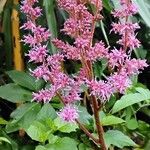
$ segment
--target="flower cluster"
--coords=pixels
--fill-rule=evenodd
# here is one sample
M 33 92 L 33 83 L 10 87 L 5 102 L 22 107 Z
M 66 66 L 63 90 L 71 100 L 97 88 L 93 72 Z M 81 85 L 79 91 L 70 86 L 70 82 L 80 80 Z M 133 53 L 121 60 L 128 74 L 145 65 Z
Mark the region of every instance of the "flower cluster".
M 33 93 L 33 101 L 43 102 L 45 103 L 50 101 L 53 97 L 57 95 L 58 92 L 61 93 L 62 98 L 65 106 L 64 109 L 62 109 L 60 113 L 58 113 L 61 118 L 67 121 L 74 121 L 78 116 L 76 108 L 74 107 L 74 103 L 80 99 L 79 85 L 75 83 L 74 79 L 71 78 L 67 75 L 63 73 L 62 68 L 62 61 L 64 61 L 64 57 L 66 56 L 59 53 L 53 55 L 49 55 L 48 52 L 47 44 L 48 40 L 50 40 L 51 33 L 46 28 L 42 27 L 39 25 L 37 25 L 37 19 L 42 15 L 42 11 L 39 7 L 35 6 L 38 1 L 39 0 L 23 0 L 22 2 L 21 11 L 26 14 L 27 18 L 27 22 L 20 28 L 25 30 L 30 31 L 29 34 L 24 36 L 22 40 L 25 44 L 29 45 L 30 49 L 29 53 L 25 55 L 29 56 L 29 62 L 33 62 L 33 63 L 37 64 L 38 67 L 33 70 L 30 70 L 33 76 L 34 76 L 38 79 L 43 79 L 47 82 L 50 82 L 50 88 L 43 89 L 36 93 Z M 63 46 L 63 43 L 59 45 Z M 68 49 L 70 48 L 68 44 Z M 72 55 L 71 53 L 70 56 Z
M 21 11 L 27 15 L 27 21 L 21 28 L 30 31 L 29 34 L 24 36 L 22 41 L 30 46 L 30 50 L 27 56 L 29 57 L 29 61 L 35 63 L 38 67 L 31 71 L 32 75 L 41 80 L 41 78 L 50 83 L 50 88 L 43 89 L 37 93 L 33 93 L 33 100 L 40 102 L 48 102 L 55 96 L 59 97 L 64 105 L 64 107 L 58 114 L 64 121 L 73 122 L 78 118 L 78 111 L 75 105 L 76 102 L 81 100 L 81 86 L 84 85 L 89 89 L 86 91 L 90 96 L 94 96 L 103 103 L 109 100 L 112 94 L 117 92 L 123 94 L 125 93 L 126 89 L 132 85 L 130 78 L 133 75 L 137 74 L 147 66 L 146 60 L 135 59 L 131 59 L 130 55 L 133 49 L 139 47 L 140 43 L 136 37 L 135 31 L 141 27 L 136 23 L 131 23 L 128 18 L 137 12 L 137 8 L 133 5 L 131 0 L 120 0 L 121 8 L 120 10 L 115 10 L 112 14 L 118 18 L 118 23 L 112 23 L 112 28 L 111 32 L 118 34 L 122 38 L 116 43 L 120 44 L 120 49 L 115 48 L 111 50 L 101 41 L 93 43 L 93 39 L 95 24 L 98 19 L 102 19 L 100 12 L 102 9 L 102 0 L 90 0 L 92 1 L 84 0 L 57 0 L 59 6 L 69 14 L 69 18 L 64 22 L 64 27 L 61 31 L 68 35 L 73 39 L 73 43 L 71 44 L 58 39 L 52 39 L 53 44 L 59 49 L 58 53 L 51 55 L 48 54 L 47 42 L 50 38 L 51 34 L 47 29 L 37 24 L 37 20 L 42 14 L 41 9 L 35 5 L 39 0 L 23 0 L 22 2 Z M 108 67 L 110 71 L 110 74 L 105 80 L 99 79 L 98 82 L 93 74 L 93 64 L 97 61 L 105 58 L 108 62 Z M 75 61 L 79 60 L 82 65 L 79 71 L 74 75 L 65 74 L 62 68 L 62 63 L 67 59 Z M 90 2 L 96 10 L 93 14 L 87 7 Z

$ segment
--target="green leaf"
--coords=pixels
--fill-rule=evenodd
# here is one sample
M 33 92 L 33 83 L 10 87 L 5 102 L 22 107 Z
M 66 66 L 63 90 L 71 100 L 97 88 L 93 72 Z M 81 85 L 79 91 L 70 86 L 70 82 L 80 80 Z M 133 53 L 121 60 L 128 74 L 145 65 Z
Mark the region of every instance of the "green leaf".
M 48 131 L 47 127 L 43 124 L 41 122 L 35 121 L 26 131 L 27 133 L 33 140 L 41 142 L 45 142 L 48 138 L 48 136 L 50 132 L 51 131 Z
M 75 140 L 68 137 L 63 137 L 65 138 L 60 138 L 57 142 L 51 145 L 46 146 L 48 150 L 78 150 L 77 145 L 78 144 Z
M 134 118 L 129 120 L 126 122 L 126 124 L 128 129 L 133 130 L 137 129 L 138 127 L 138 123 L 136 119 Z
M 0 125 L 4 125 L 8 123 L 7 121 L 0 117 Z
M 6 72 L 13 81 L 19 85 L 20 85 L 33 91 L 36 91 L 40 89 L 42 85 L 42 80 L 38 80 L 37 82 L 36 78 L 33 77 L 29 74 L 22 71 L 19 71 L 14 70 Z
M 36 118 L 38 113 L 39 112 L 41 108 L 40 104 L 36 103 L 25 103 L 27 104 L 23 104 L 16 109 L 16 110 L 12 112 L 11 116 L 13 119 L 13 121 L 8 124 L 7 123 L 6 130 L 6 131 L 10 133 L 11 132 L 16 131 L 19 127 L 22 128 L 27 129 Z
M 65 122 L 59 118 L 57 118 L 54 120 L 54 124 L 57 128 L 57 130 L 58 130 L 65 133 L 75 132 L 78 127 L 79 126 L 75 123 L 71 123 Z
M 85 107 L 81 106 L 78 107 L 79 113 L 79 119 L 81 123 L 88 126 L 89 124 L 90 126 L 90 121 L 92 120 L 92 116 L 88 113 Z
M 147 25 L 148 26 L 150 27 L 150 19 L 149 15 L 150 11 L 150 4 L 149 0 L 134 0 L 134 2 L 138 7 L 138 9 L 139 13 Z
M 103 4 L 106 10 L 107 9 L 110 13 L 112 9 L 111 3 L 110 5 L 110 1 L 107 0 L 103 0 Z
M 8 139 L 4 137 L 0 137 L 0 142 L 6 142 L 10 144 L 12 143 L 8 140 Z
M 57 36 L 57 24 L 54 8 L 54 4 L 55 0 L 44 0 L 43 3 L 44 8 L 45 6 L 46 17 L 49 29 L 52 33 L 52 38 L 56 38 Z M 52 53 L 56 53 L 57 51 L 57 50 L 52 43 L 51 41 L 51 49 Z
M 50 134 L 48 138 L 50 144 L 52 144 L 56 143 L 59 138 L 59 137 L 52 134 Z
M 150 99 L 150 91 L 147 89 L 142 88 L 140 87 L 141 88 L 137 88 L 135 89 L 139 92 L 137 93 L 133 93 L 122 96 L 121 99 L 116 102 L 112 109 L 112 113 L 115 113 L 127 107 L 140 102 L 145 101 Z
M 93 150 L 93 149 L 86 146 L 85 144 L 81 143 L 79 146 L 79 150 Z
M 5 5 L 3 13 L 3 18 L 1 19 L 3 19 L 2 23 L 4 24 L 2 24 L 3 30 L 2 28 L 5 40 L 4 46 L 5 52 L 5 62 L 6 68 L 4 69 L 8 70 L 12 69 L 13 65 L 12 67 L 13 61 L 13 45 L 12 30 L 12 24 L 11 26 L 12 20 L 11 21 L 12 15 L 12 9 L 13 3 L 12 5 L 12 0 L 8 0 L 10 1 L 7 0 L 6 4 Z
M 5 84 L 7 85 L 0 86 L 0 97 L 14 103 L 24 102 L 27 101 L 31 101 L 32 97 L 32 93 L 29 91 L 15 84 L 11 83 L 9 84 Z
M 52 106 L 50 105 L 52 104 L 46 103 L 48 104 L 44 104 L 44 105 L 40 111 L 37 115 L 37 119 L 39 120 L 43 120 L 48 118 L 53 119 L 55 119 L 57 116 L 56 112 Z
M 125 122 L 126 121 L 122 119 L 114 116 L 112 114 L 111 116 L 107 116 L 102 119 L 102 121 L 101 121 L 103 126 L 107 126 L 111 125 L 120 124 Z
M 49 150 L 43 146 L 39 145 L 40 146 L 37 146 L 35 150 Z
M 11 117 L 18 121 L 24 117 L 27 113 L 31 111 L 35 111 L 35 110 L 40 108 L 40 104 L 36 103 L 27 103 L 25 104 L 20 105 L 16 110 L 15 110 L 11 113 Z
M 121 132 L 117 130 L 110 130 L 106 132 L 104 136 L 107 147 L 110 147 L 110 145 L 113 145 L 117 147 L 122 149 L 123 147 L 127 146 L 131 146 L 135 147 L 137 146 L 136 143 L 133 142 L 129 137 L 125 135 Z

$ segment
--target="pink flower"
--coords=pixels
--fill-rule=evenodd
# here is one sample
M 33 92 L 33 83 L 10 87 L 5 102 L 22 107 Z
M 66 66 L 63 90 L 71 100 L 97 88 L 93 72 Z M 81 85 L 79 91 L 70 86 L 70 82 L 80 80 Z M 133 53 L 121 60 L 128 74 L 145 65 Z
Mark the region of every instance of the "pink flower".
M 64 29 L 60 30 L 63 31 L 67 34 L 73 37 L 75 37 L 77 33 L 78 27 L 77 29 L 78 25 L 78 24 L 76 20 L 72 18 L 69 18 L 69 20 L 68 18 L 64 24 Z
M 128 87 L 129 88 L 131 85 L 131 81 L 128 76 L 126 72 L 123 71 L 119 73 L 115 73 L 108 78 L 108 82 L 111 84 L 114 89 L 115 92 L 120 92 L 118 93 L 124 94 Z
M 81 38 L 83 37 L 79 37 L 75 39 L 77 40 L 74 42 L 75 46 L 79 49 L 81 49 L 82 52 L 82 49 L 87 49 L 89 46 L 89 39 L 85 38 L 87 39 Z
M 24 35 L 23 38 L 24 39 L 20 41 L 25 42 L 23 43 L 27 44 L 31 47 L 34 47 L 37 43 L 36 39 L 30 34 L 26 35 Z
M 89 51 L 87 53 L 87 59 L 92 61 L 96 61 L 96 59 L 99 59 L 106 58 L 108 54 L 108 48 L 105 48 L 105 46 L 103 42 L 101 40 L 100 42 L 95 44 L 93 48 L 92 46 Z
M 77 75 L 75 75 L 75 78 L 80 85 L 85 83 L 86 79 L 87 80 L 86 76 L 87 78 L 87 73 L 85 68 L 80 68 L 80 69 Z
M 114 17 L 123 18 L 129 16 L 131 16 L 137 13 L 138 10 L 136 6 L 133 4 L 129 2 L 129 3 L 127 6 L 126 4 L 124 5 L 123 6 L 121 10 L 117 10 L 113 12 Z
M 39 1 L 37 0 L 26 0 L 22 1 L 21 11 L 27 15 L 29 17 L 34 20 L 38 18 L 38 17 L 42 15 L 41 11 L 43 11 L 38 7 L 34 7 L 33 9 L 33 5 L 37 2 Z
M 47 64 L 52 68 L 50 69 L 60 72 L 62 68 L 62 63 L 64 60 L 64 56 L 58 53 L 59 54 L 55 54 L 48 56 L 46 60 L 47 60 Z
M 111 53 L 108 54 L 108 59 L 110 67 L 112 67 L 114 70 L 115 66 L 119 67 L 119 66 L 124 64 L 125 59 L 128 57 L 126 53 L 124 52 L 122 48 L 119 50 L 116 49 L 116 48 L 112 50 Z
M 42 102 L 46 103 L 50 101 L 55 95 L 55 91 L 56 92 L 54 87 L 49 88 L 51 89 L 47 89 L 43 90 L 43 89 L 40 91 L 36 93 L 33 92 L 32 96 L 33 94 L 33 101 Z
M 34 47 L 33 49 L 28 52 L 30 53 L 26 55 L 30 57 L 30 61 L 29 59 L 30 62 L 33 61 L 37 63 L 40 62 L 44 62 L 45 58 L 47 55 L 48 49 L 47 51 L 47 46 L 45 45 L 41 46 L 41 45 Z
M 88 85 L 91 91 L 91 95 L 92 94 L 96 96 L 103 102 L 107 101 L 109 100 L 111 95 L 113 94 L 113 90 L 112 86 L 108 83 L 101 80 L 99 81 L 93 80 L 89 82 L 88 81 Z
M 31 74 L 38 79 L 42 78 L 46 81 L 50 80 L 50 72 L 48 68 L 46 66 L 42 65 L 40 66 L 39 66 L 34 70 L 32 71 L 31 69 Z
M 64 9 L 69 12 L 73 11 L 76 6 L 77 8 L 77 1 L 75 0 L 57 0 L 59 7 L 63 8 Z
M 141 27 L 137 24 L 139 23 L 124 23 L 126 24 L 122 23 L 118 22 L 119 23 L 113 23 L 112 26 L 113 27 L 111 31 L 115 31 L 113 32 L 118 33 L 121 35 L 125 35 L 123 34 L 128 31 L 128 32 L 133 33 L 134 33 L 135 30 L 140 28 Z
M 148 63 L 147 65 L 146 60 L 136 59 L 135 58 L 130 60 L 128 58 L 125 63 L 125 68 L 128 75 L 132 75 L 140 73 L 139 72 L 139 70 L 144 70 L 144 67 L 148 67 Z
M 77 108 L 71 105 L 66 105 L 58 114 L 61 119 L 67 122 L 75 122 L 76 118 L 77 120 L 79 116 Z
M 122 36 L 122 37 L 118 42 L 119 44 L 124 45 L 126 42 L 126 46 L 132 50 L 133 49 L 141 47 L 140 46 L 140 42 L 135 36 L 135 35 L 129 33 L 128 32 L 126 36 Z
M 56 39 L 54 41 L 53 39 L 53 44 L 59 49 L 61 49 L 65 57 L 67 57 L 69 59 L 75 60 L 79 60 L 81 58 L 80 55 L 80 49 L 75 47 L 76 46 L 73 46 L 67 43 L 66 45 L 63 41 Z
M 23 27 L 22 25 L 20 29 L 28 30 L 32 30 L 37 27 L 36 26 L 31 20 L 29 20 L 25 23 L 24 23 Z
M 63 97 L 65 103 L 68 104 L 75 103 L 77 101 L 81 100 L 80 96 L 79 95 L 78 90 L 77 90 L 72 87 L 70 90 L 67 90 L 67 88 L 63 89 L 62 96 L 63 94 L 62 98 Z

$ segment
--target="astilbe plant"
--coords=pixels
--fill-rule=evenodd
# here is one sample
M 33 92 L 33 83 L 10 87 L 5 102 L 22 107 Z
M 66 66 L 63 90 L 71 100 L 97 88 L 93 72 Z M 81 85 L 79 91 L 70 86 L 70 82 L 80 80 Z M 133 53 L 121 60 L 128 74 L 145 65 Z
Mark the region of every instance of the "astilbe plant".
M 85 133 L 88 136 L 96 143 L 100 145 L 102 150 L 106 149 L 103 135 L 104 131 L 99 118 L 99 112 L 114 93 L 119 93 L 124 94 L 127 89 L 132 85 L 131 77 L 137 74 L 147 66 L 146 60 L 136 59 L 132 59 L 131 56 L 132 50 L 140 46 L 140 42 L 136 37 L 135 30 L 140 28 L 138 24 L 130 22 L 129 17 L 137 13 L 137 7 L 133 4 L 131 0 L 120 0 L 121 9 L 111 12 L 118 22 L 116 23 L 112 23 L 112 32 L 119 35 L 120 39 L 117 41 L 118 47 L 112 49 L 108 47 L 101 41 L 94 43 L 93 40 L 96 22 L 104 18 L 100 13 L 102 9 L 102 0 L 57 0 L 58 6 L 69 14 L 69 18 L 64 22 L 64 27 L 61 31 L 70 36 L 74 40 L 73 44 L 70 44 L 64 41 L 57 39 L 52 39 L 53 44 L 60 50 L 57 54 L 50 55 L 47 46 L 48 41 L 50 40 L 51 34 L 49 30 L 37 24 L 37 20 L 42 14 L 42 10 L 37 6 L 38 0 L 23 0 L 22 2 L 21 11 L 27 15 L 27 21 L 21 28 L 29 31 L 29 35 L 24 35 L 22 41 L 30 47 L 30 51 L 27 55 L 30 59 L 29 61 L 37 64 L 37 68 L 35 70 L 31 70 L 32 75 L 39 79 L 43 78 L 45 81 L 50 83 L 50 88 L 43 89 L 36 93 L 33 93 L 33 101 L 48 103 L 57 95 L 64 106 L 58 114 L 62 120 L 69 122 L 76 122 Z M 91 103 L 98 135 L 98 140 L 78 121 L 79 116 L 77 104 L 82 100 L 81 93 L 81 86 L 85 85 L 87 88 L 86 92 L 88 95 L 87 97 Z M 108 60 L 108 69 L 110 73 L 104 80 L 97 80 L 93 71 L 93 64 L 97 61 L 103 59 L 103 58 Z M 69 75 L 62 70 L 62 63 L 67 59 L 81 62 L 82 66 L 76 75 Z M 86 7 L 90 4 L 93 5 L 94 11 L 92 12 Z

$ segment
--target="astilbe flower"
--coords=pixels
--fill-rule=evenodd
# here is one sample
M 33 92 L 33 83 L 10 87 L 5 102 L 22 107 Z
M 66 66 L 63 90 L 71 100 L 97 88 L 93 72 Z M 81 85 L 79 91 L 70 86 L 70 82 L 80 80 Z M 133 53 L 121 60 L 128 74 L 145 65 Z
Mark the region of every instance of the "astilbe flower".
M 106 102 L 108 99 L 109 101 L 109 99 L 113 92 L 114 92 L 112 87 L 111 84 L 110 84 L 107 82 L 101 80 L 99 81 L 93 80 L 87 83 L 91 91 L 91 95 L 92 94 L 98 97 L 102 102 Z
M 129 77 L 126 73 L 127 72 L 122 71 L 121 72 L 117 73 L 119 72 L 115 73 L 108 78 L 108 83 L 111 85 L 115 92 L 118 92 L 122 94 L 125 94 L 127 88 L 131 87 L 131 81 Z
M 77 108 L 71 105 L 66 105 L 58 114 L 61 119 L 67 122 L 75 122 L 75 120 L 79 117 Z
M 128 56 L 127 55 L 123 50 L 122 48 L 119 50 L 118 50 L 115 48 L 112 50 L 111 51 L 108 55 L 108 62 L 111 68 L 113 69 L 117 66 L 118 67 L 120 67 L 120 65 L 123 65 Z
M 101 41 L 94 43 L 93 42 L 94 27 L 95 23 L 98 19 L 102 19 L 100 12 L 102 9 L 102 0 L 90 0 L 92 1 L 84 0 L 57 0 L 59 7 L 68 13 L 69 17 L 64 24 L 64 28 L 60 31 L 68 35 L 73 39 L 73 43 L 71 44 L 58 39 L 52 39 L 53 44 L 59 49 L 58 53 L 51 55 L 48 54 L 47 41 L 50 40 L 51 34 L 46 28 L 39 25 L 37 25 L 37 20 L 42 14 L 42 10 L 35 5 L 39 0 L 23 0 L 22 2 L 21 11 L 27 15 L 27 22 L 20 28 L 30 31 L 29 34 L 24 36 L 22 40 L 25 44 L 28 44 L 31 49 L 27 55 L 29 58 L 29 62 L 35 63 L 38 67 L 31 71 L 31 74 L 38 79 L 43 79 L 47 82 L 50 82 L 50 88 L 43 89 L 37 93 L 33 93 L 33 100 L 40 102 L 50 102 L 54 96 L 59 96 L 64 105 L 64 107 L 58 114 L 64 121 L 73 122 L 79 117 L 77 107 L 75 107 L 76 102 L 81 101 L 81 86 L 83 85 L 88 88 L 87 92 L 91 98 L 93 95 L 103 103 L 107 102 L 113 93 L 119 93 L 124 94 L 127 88 L 131 87 L 132 83 L 130 76 L 137 74 L 147 66 L 146 60 L 132 59 L 130 55 L 133 49 L 139 47 L 140 43 L 136 36 L 135 31 L 140 28 L 138 24 L 129 22 L 128 17 L 134 15 L 137 11 L 137 7 L 129 0 L 120 0 L 121 9 L 115 10 L 112 14 L 119 19 L 117 23 L 112 23 L 112 32 L 121 36 L 117 43 L 120 44 L 120 48 L 114 48 L 111 50 Z M 107 76 L 105 80 L 100 79 L 96 81 L 96 77 L 92 73 L 92 64 L 104 58 L 108 60 L 108 67 L 110 71 L 110 75 Z M 76 74 L 71 76 L 65 73 L 62 68 L 62 63 L 67 59 L 77 61 L 77 60 L 81 62 L 82 66 Z M 89 11 L 87 6 L 90 2 L 97 10 L 94 15 Z

